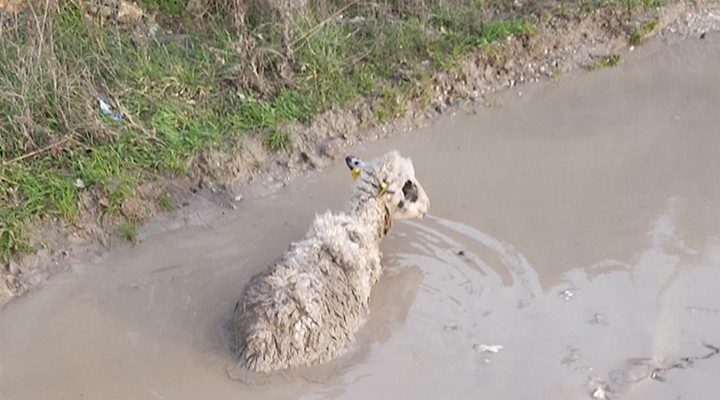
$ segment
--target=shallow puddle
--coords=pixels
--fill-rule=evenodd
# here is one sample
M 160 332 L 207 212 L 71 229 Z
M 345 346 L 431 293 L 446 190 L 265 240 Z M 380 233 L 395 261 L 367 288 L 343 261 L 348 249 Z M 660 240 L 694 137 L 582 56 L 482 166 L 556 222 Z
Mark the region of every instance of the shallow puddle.
M 366 399 L 372 397 L 426 399 L 477 399 L 480 393 L 489 398 L 526 399 L 588 399 L 600 387 L 608 398 L 659 399 L 714 399 L 720 368 L 720 230 L 720 37 L 708 34 L 705 40 L 665 44 L 656 41 L 633 52 L 619 67 L 564 77 L 559 81 L 524 86 L 497 97 L 497 106 L 441 118 L 430 127 L 355 149 L 362 156 L 375 156 L 395 147 L 414 160 L 417 174 L 432 199 L 431 216 L 424 220 L 398 223 L 383 245 L 386 273 L 373 292 L 371 316 L 347 355 L 327 366 L 271 377 L 268 383 L 239 381 L 224 341 L 223 326 L 247 280 L 285 250 L 290 241 L 302 238 L 315 212 L 342 207 L 352 185 L 343 163 L 294 183 L 272 197 L 245 201 L 231 214 L 208 221 L 205 225 L 150 236 L 134 248 L 117 252 L 96 265 L 77 265 L 72 272 L 53 277 L 43 288 L 10 303 L 0 314 L 0 399 Z

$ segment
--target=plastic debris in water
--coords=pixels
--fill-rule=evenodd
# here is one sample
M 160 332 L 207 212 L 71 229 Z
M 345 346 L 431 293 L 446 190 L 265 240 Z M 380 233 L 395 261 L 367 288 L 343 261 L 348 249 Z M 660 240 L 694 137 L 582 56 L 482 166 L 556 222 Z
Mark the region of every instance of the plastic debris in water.
M 560 297 L 564 300 L 570 300 L 574 295 L 574 294 L 571 290 L 567 289 L 569 290 L 565 290 L 560 293 Z
M 602 386 L 598 386 L 598 388 L 594 390 L 592 394 L 592 398 L 599 400 L 603 400 L 607 399 L 604 389 L 603 390 Z
M 120 122 L 122 120 L 122 116 L 119 112 L 115 111 L 112 102 L 106 99 L 99 95 L 98 100 L 100 109 L 103 114 L 112 118 L 116 121 Z
M 503 347 L 502 345 L 493 345 L 479 344 L 475 344 L 473 347 L 476 351 L 481 352 L 486 352 L 497 353 L 504 348 Z

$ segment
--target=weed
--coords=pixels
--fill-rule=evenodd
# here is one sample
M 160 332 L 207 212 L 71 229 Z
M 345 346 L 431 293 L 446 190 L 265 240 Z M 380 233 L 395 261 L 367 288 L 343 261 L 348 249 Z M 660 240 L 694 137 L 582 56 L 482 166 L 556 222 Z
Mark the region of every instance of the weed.
M 167 192 L 164 192 L 159 196 L 158 201 L 158 205 L 161 211 L 168 212 L 173 210 L 174 208 L 174 204 L 170 196 Z
M 582 14 L 588 14 L 594 11 L 606 8 L 615 8 L 631 14 L 636 12 L 650 9 L 660 7 L 666 4 L 668 0 L 585 0 L 576 2 L 577 6 L 580 8 Z M 574 14 L 571 10 L 572 6 L 565 2 L 561 2 L 556 8 L 555 15 L 561 15 L 568 16 Z
M 121 231 L 122 237 L 126 240 L 134 244 L 137 243 L 137 226 L 134 224 L 126 224 L 122 226 Z
M 620 55 L 616 54 L 611 54 L 604 56 L 598 57 L 595 62 L 587 66 L 586 69 L 590 70 L 594 70 L 599 68 L 612 67 L 616 66 L 620 61 Z
M 0 209 L 3 217 L 0 221 L 0 261 L 7 264 L 14 253 L 27 252 L 31 250 L 30 244 L 23 233 L 23 221 L 24 217 L 11 211 Z
M 289 134 L 285 132 L 276 129 L 272 129 L 263 139 L 263 143 L 266 147 L 272 151 L 286 150 L 290 147 L 291 143 L 291 139 Z
M 379 100 L 379 103 L 375 111 L 376 118 L 381 124 L 391 119 L 400 117 L 404 115 L 407 109 L 407 106 L 405 98 L 399 89 L 390 86 L 386 86 Z
M 636 46 L 642 43 L 647 35 L 653 31 L 657 26 L 659 22 L 658 18 L 656 17 L 651 20 L 644 23 L 639 27 L 633 30 L 634 31 L 630 34 L 629 41 L 630 44 Z

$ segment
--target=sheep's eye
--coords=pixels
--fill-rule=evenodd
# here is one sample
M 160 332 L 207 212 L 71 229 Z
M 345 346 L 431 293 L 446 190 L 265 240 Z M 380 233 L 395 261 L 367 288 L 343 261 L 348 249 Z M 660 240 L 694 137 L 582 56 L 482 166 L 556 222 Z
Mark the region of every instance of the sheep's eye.
M 413 202 L 417 201 L 418 197 L 418 189 L 417 187 L 412 181 L 408 180 L 404 185 L 402 189 L 405 199 L 411 202 Z

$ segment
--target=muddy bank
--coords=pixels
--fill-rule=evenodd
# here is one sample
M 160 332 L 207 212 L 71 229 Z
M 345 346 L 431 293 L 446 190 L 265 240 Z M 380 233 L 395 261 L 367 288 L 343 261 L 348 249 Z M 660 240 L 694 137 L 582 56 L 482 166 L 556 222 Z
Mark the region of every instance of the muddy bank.
M 423 221 L 399 223 L 383 245 L 386 273 L 373 293 L 371 316 L 351 351 L 329 369 L 312 369 L 270 379 L 270 385 L 249 386 L 241 381 L 223 338 L 223 326 L 245 281 L 283 251 L 289 242 L 302 236 L 316 211 L 340 208 L 349 194 L 350 179 L 342 162 L 297 180 L 267 197 L 246 199 L 226 213 L 188 213 L 188 220 L 158 218 L 143 230 L 141 244 L 112 253 L 101 262 L 74 263 L 72 271 L 52 277 L 44 287 L 8 304 L 0 315 L 0 399 L 77 398 L 134 399 L 249 398 L 358 399 L 372 396 L 471 399 L 480 392 L 494 398 L 592 398 L 593 393 L 616 399 L 712 399 L 719 367 L 720 301 L 713 294 L 720 283 L 720 184 L 716 178 L 718 135 L 715 112 L 720 96 L 720 35 L 710 32 L 702 39 L 658 38 L 628 54 L 617 68 L 570 74 L 555 82 L 533 83 L 495 96 L 494 107 L 461 108 L 424 128 L 355 146 L 352 151 L 368 158 L 394 147 L 413 158 L 418 176 L 433 200 L 432 216 Z
M 273 193 L 294 179 L 332 164 L 350 147 L 356 144 L 415 129 L 426 124 L 439 114 L 454 110 L 461 104 L 469 103 L 493 105 L 493 94 L 526 82 L 555 79 L 562 73 L 594 65 L 598 59 L 615 53 L 625 55 L 628 50 L 628 35 L 648 20 L 658 18 L 658 26 L 646 36 L 662 35 L 671 32 L 695 38 L 718 28 L 718 2 L 693 2 L 676 4 L 640 15 L 628 15 L 620 11 L 607 9 L 592 13 L 581 20 L 554 20 L 538 26 L 537 32 L 530 37 L 510 38 L 507 43 L 493 51 L 469 55 L 456 72 L 437 75 L 433 80 L 429 105 L 417 99 L 407 99 L 406 115 L 386 125 L 373 127 L 373 110 L 379 99 L 369 99 L 345 110 L 332 111 L 318 117 L 310 125 L 284 127 L 295 139 L 295 149 L 290 153 L 268 154 L 259 141 L 247 140 L 245 152 L 239 156 L 219 153 L 207 154 L 192 161 L 192 177 L 158 182 L 139 189 L 139 197 L 156 198 L 159 192 L 171 192 L 173 202 L 183 209 L 150 223 L 181 226 L 204 220 L 199 215 L 211 216 L 234 209 L 241 200 Z M 127 246 L 119 236 L 114 225 L 101 225 L 93 214 L 69 226 L 62 226 L 59 220 L 48 220 L 35 231 L 33 241 L 38 249 L 35 253 L 12 262 L 0 274 L 0 304 L 40 284 L 52 273 L 65 270 L 75 262 L 97 259 L 113 249 Z M 150 213 L 159 212 L 157 205 Z M 136 207 L 144 208 L 141 201 Z M 88 197 L 87 202 L 97 201 Z

